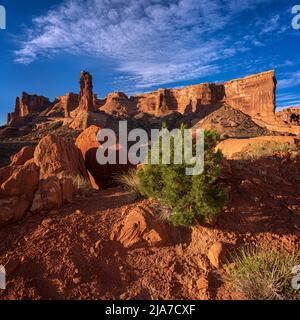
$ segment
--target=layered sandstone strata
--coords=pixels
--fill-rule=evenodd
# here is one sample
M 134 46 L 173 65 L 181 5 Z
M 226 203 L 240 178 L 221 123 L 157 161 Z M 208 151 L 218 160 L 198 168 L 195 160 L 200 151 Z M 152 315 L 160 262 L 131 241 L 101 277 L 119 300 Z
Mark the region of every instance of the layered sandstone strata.
M 166 115 L 169 112 L 176 111 L 185 114 L 197 112 L 203 113 L 203 116 L 208 115 L 210 106 L 225 102 L 232 107 L 238 109 L 251 116 L 261 116 L 263 117 L 274 116 L 275 106 L 276 80 L 274 71 L 270 71 L 250 76 L 245 78 L 233 80 L 222 84 L 211 84 L 207 83 L 185 87 L 180 89 L 161 89 L 151 93 L 136 96 L 139 111 L 152 114 L 156 116 Z
M 227 104 L 253 117 L 257 116 L 266 117 L 274 116 L 276 99 L 276 85 L 277 83 L 274 70 L 246 77 L 242 79 L 238 79 L 227 82 L 224 84 L 225 90 L 225 100 Z
M 211 106 L 223 100 L 225 95 L 224 86 L 219 84 L 211 84 L 206 83 L 202 84 L 190 86 L 180 89 L 159 89 L 159 90 L 148 94 L 144 94 L 136 96 L 138 111 L 152 114 L 156 116 L 160 116 L 168 114 L 169 112 L 176 111 L 182 114 L 188 114 L 201 111 L 202 107 Z

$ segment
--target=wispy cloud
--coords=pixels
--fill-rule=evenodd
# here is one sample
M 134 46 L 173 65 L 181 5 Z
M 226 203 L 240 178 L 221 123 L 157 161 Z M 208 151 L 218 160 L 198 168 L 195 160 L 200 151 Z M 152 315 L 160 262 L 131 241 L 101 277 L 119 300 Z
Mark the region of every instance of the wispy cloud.
M 269 0 L 167 0 L 163 1 L 153 0 L 65 0 L 59 5 L 50 10 L 46 15 L 38 17 L 33 20 L 33 26 L 29 30 L 16 53 L 16 62 L 26 64 L 30 63 L 42 56 L 51 56 L 65 52 L 78 55 L 82 54 L 111 59 L 115 60 L 115 69 L 129 75 L 126 79 L 134 82 L 137 88 L 142 88 L 157 84 L 162 84 L 193 79 L 205 76 L 212 73 L 217 73 L 220 67 L 217 61 L 234 56 L 238 52 L 246 51 L 247 47 L 234 45 L 229 38 L 222 38 L 222 30 L 231 23 L 233 16 Z M 271 28 L 278 24 L 275 18 Z M 261 42 L 256 40 L 255 45 L 260 46 Z
M 280 89 L 284 89 L 294 87 L 300 84 L 300 70 L 297 70 L 297 71 L 284 74 L 278 82 L 278 86 Z

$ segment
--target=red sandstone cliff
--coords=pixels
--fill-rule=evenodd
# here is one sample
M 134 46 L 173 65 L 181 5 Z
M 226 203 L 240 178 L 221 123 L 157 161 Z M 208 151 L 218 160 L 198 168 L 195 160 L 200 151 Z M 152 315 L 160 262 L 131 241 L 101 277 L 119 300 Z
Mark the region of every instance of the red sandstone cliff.
M 274 71 L 270 71 L 250 76 L 245 78 L 233 80 L 222 84 L 211 84 L 207 83 L 185 87 L 181 89 L 162 89 L 148 94 L 144 94 L 136 96 L 139 111 L 142 112 L 150 113 L 156 116 L 160 116 L 172 111 L 177 111 L 183 114 L 188 114 L 196 112 L 204 112 L 206 115 L 206 108 L 221 102 L 225 102 L 229 105 L 251 116 L 261 116 L 263 117 L 274 116 L 275 108 L 276 80 Z
M 275 70 L 249 76 L 242 79 L 238 79 L 227 82 L 224 84 L 225 90 L 225 99 L 227 104 L 253 117 L 257 116 L 266 117 L 274 116 L 276 99 L 276 86 L 277 82 L 275 76 Z

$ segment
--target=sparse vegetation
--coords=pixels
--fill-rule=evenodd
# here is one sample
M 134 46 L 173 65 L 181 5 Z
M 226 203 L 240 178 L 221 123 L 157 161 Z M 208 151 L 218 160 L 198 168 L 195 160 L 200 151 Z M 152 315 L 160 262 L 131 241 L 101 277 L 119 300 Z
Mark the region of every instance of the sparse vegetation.
M 293 143 L 289 142 L 284 142 L 268 141 L 263 144 L 259 143 L 255 143 L 251 145 L 251 149 L 250 149 L 248 154 L 247 152 L 246 158 L 248 158 L 251 160 L 256 160 L 262 158 L 266 158 L 273 157 L 277 155 L 279 156 L 284 155 L 290 155 L 293 153 L 298 153 L 296 146 Z
M 230 271 L 230 279 L 238 291 L 242 292 L 248 299 L 255 300 L 273 300 L 300 299 L 300 290 L 296 291 L 291 285 L 293 267 L 300 264 L 300 255 L 295 253 L 290 254 L 283 250 L 277 251 L 270 249 L 247 248 L 241 250 L 239 254 L 235 257 L 234 267 Z
M 77 193 L 86 194 L 87 194 L 91 193 L 93 189 L 92 188 L 90 181 L 86 178 L 81 175 L 76 175 L 78 176 L 72 176 L 72 181 L 75 189 Z
M 142 195 L 155 199 L 164 209 L 162 216 L 163 220 L 168 220 L 175 226 L 191 226 L 198 222 L 211 221 L 219 214 L 228 198 L 227 191 L 218 184 L 220 172 L 220 164 L 222 157 L 221 152 L 215 152 L 215 148 L 218 141 L 218 135 L 212 131 L 205 132 L 205 148 L 204 159 L 205 157 L 204 171 L 201 175 L 187 176 L 185 170 L 188 165 L 187 163 L 179 164 L 174 164 L 174 160 L 171 156 L 171 164 L 162 164 L 160 156 L 160 164 L 156 165 L 149 164 L 145 166 L 144 170 L 137 171 L 139 182 L 139 189 Z M 171 143 L 171 155 L 174 154 L 174 139 Z M 193 152 L 195 152 L 195 145 L 193 145 Z M 148 156 L 151 157 L 151 149 Z M 182 127 L 182 134 L 185 127 Z
M 133 193 L 138 196 L 140 196 L 140 186 L 139 179 L 137 174 L 137 170 L 133 169 L 131 169 L 126 173 L 119 175 L 116 176 L 115 179 L 119 184 L 123 186 L 129 191 Z

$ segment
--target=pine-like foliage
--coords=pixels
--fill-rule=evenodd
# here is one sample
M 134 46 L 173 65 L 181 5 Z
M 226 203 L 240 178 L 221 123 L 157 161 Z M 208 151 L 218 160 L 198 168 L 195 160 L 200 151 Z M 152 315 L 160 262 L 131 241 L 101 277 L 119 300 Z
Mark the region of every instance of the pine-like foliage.
M 228 198 L 228 194 L 226 190 L 218 185 L 218 181 L 220 174 L 220 164 L 222 157 L 221 152 L 214 152 L 218 141 L 218 135 L 212 131 L 205 131 L 204 171 L 201 175 L 187 176 L 185 170 L 189 165 L 184 162 L 180 165 L 174 163 L 174 138 L 171 142 L 171 164 L 162 164 L 162 160 L 158 165 L 147 164 L 144 169 L 137 172 L 141 194 L 147 197 L 153 198 L 158 202 L 165 206 L 166 205 L 170 207 L 172 213 L 169 218 L 170 222 L 175 226 L 191 226 L 198 222 L 212 221 L 223 208 Z M 184 135 L 184 125 L 181 128 L 181 134 Z M 162 153 L 161 142 L 160 144 L 160 156 Z M 149 160 L 151 157 L 151 149 L 149 152 Z M 193 152 L 195 152 L 195 145 L 193 145 Z

